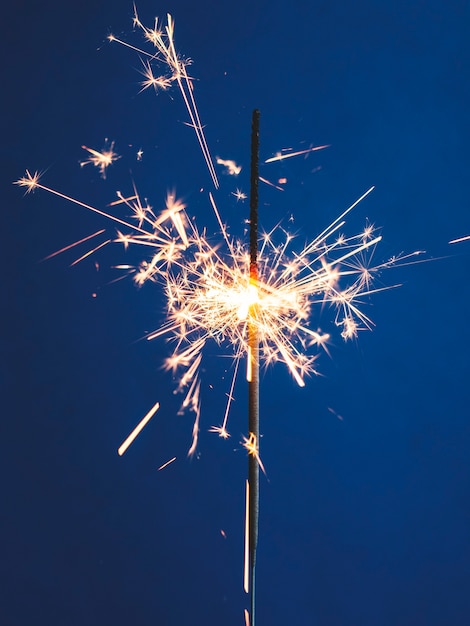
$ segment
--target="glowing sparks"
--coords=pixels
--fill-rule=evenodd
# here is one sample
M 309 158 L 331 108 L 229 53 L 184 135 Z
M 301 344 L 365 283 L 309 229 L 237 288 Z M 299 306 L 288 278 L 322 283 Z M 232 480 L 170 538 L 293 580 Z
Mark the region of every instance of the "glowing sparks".
M 13 183 L 17 185 L 26 189 L 26 194 L 30 193 L 36 189 L 39 184 L 40 174 L 37 170 L 33 175 L 27 169 L 24 176 Z
M 81 148 L 88 152 L 90 156 L 86 160 L 79 162 L 82 167 L 88 164 L 91 164 L 98 168 L 103 179 L 106 179 L 106 171 L 109 166 L 120 157 L 114 150 L 114 142 L 110 142 L 109 147 L 106 139 L 106 144 L 101 152 L 83 145 Z
M 160 407 L 159 401 L 157 402 L 144 417 L 129 435 L 124 441 L 118 449 L 118 453 L 121 457 L 147 424 Z
M 216 229 L 205 222 L 201 229 L 188 213 L 186 204 L 171 191 L 160 208 L 154 208 L 140 196 L 135 185 L 128 195 L 117 191 L 117 198 L 102 210 L 43 185 L 38 172 L 27 172 L 15 183 L 29 192 L 41 189 L 94 213 L 116 226 L 111 234 L 102 229 L 63 248 L 47 258 L 85 244 L 94 245 L 71 264 L 76 264 L 110 244 L 118 244 L 123 251 L 139 246 L 143 254 L 136 265 L 128 262 L 115 265 L 122 277 L 131 276 L 138 286 L 153 282 L 162 289 L 165 297 L 166 313 L 163 323 L 147 334 L 148 341 L 163 337 L 171 347 L 162 367 L 175 379 L 175 392 L 183 395 L 179 414 L 190 412 L 194 415 L 189 456 L 196 452 L 201 425 L 204 363 L 213 344 L 232 360 L 233 370 L 223 418 L 220 425 L 210 427 L 209 431 L 224 439 L 229 439 L 228 423 L 240 366 L 246 363 L 246 378 L 258 385 L 259 362 L 266 367 L 278 363 L 283 364 L 298 386 L 304 387 L 306 376 L 317 373 L 316 362 L 321 351 L 327 352 L 333 332 L 346 340 L 356 339 L 359 331 L 373 328 L 373 322 L 362 310 L 365 298 L 385 288 L 372 289 L 375 277 L 383 270 L 415 254 L 396 257 L 372 266 L 376 247 L 381 240 L 374 226 L 367 223 L 362 231 L 353 235 L 342 232 L 348 213 L 373 190 L 368 190 L 312 240 L 302 246 L 294 246 L 294 237 L 278 225 L 250 243 L 230 235 L 211 193 L 209 197 Z M 218 180 L 194 97 L 194 82 L 186 71 L 192 62 L 176 53 L 174 38 L 174 22 L 170 14 L 165 25 L 156 20 L 153 28 L 144 27 L 135 10 L 133 24 L 151 48 L 150 52 L 110 35 L 109 41 L 118 43 L 138 53 L 142 61 L 140 91 L 166 91 L 176 85 L 179 89 L 214 186 L 218 188 Z M 250 479 L 246 483 L 244 590 L 249 594 L 251 573 L 252 611 L 244 610 L 246 626 L 254 619 L 254 571 L 256 543 L 252 538 L 257 535 L 257 507 L 250 500 L 258 502 L 258 466 L 266 474 L 259 452 L 259 429 L 250 418 L 249 434 L 241 443 L 250 458 Z M 107 168 L 119 158 L 112 141 L 100 151 L 82 145 L 88 156 L 80 165 L 92 164 L 105 179 Z M 117 449 L 122 456 L 160 408 L 158 401 Z M 264 162 L 269 164 L 327 148 L 324 144 L 299 151 L 284 149 Z M 243 169 L 234 160 L 215 158 L 229 176 L 238 176 Z M 317 319 L 327 306 L 334 312 L 328 324 L 331 333 L 320 330 Z M 259 176 L 261 182 L 283 192 L 288 178 L 278 178 L 276 183 Z M 232 194 L 238 202 L 246 200 L 248 196 L 238 188 Z M 176 460 L 175 455 L 156 469 L 161 472 Z M 126 219 L 115 215 L 113 210 L 128 211 Z M 141 162 L 143 151 L 141 147 L 134 158 Z M 342 416 L 329 407 L 328 411 L 342 421 Z M 469 236 L 449 241 L 453 243 L 468 240 Z M 257 470 L 255 480 L 251 468 Z
M 191 63 L 191 59 L 185 59 L 176 52 L 174 37 L 174 21 L 171 15 L 167 13 L 167 23 L 160 26 L 157 17 L 153 28 L 149 28 L 142 23 L 134 6 L 134 13 L 133 24 L 142 34 L 146 43 L 152 46 L 151 52 L 129 43 L 112 35 L 107 36 L 109 41 L 118 43 L 138 53 L 142 60 L 143 68 L 141 72 L 144 78 L 141 82 L 142 91 L 151 88 L 155 91 L 166 90 L 175 84 L 179 89 L 190 118 L 189 124 L 194 130 L 201 150 L 215 188 L 217 189 L 219 185 L 215 169 L 205 136 L 195 99 L 192 79 L 187 72 L 187 68 Z M 161 74 L 155 70 L 155 66 L 161 66 L 165 67 L 165 73 Z
M 228 174 L 232 176 L 238 176 L 242 170 L 241 166 L 239 166 L 232 160 L 225 160 L 219 157 L 216 157 L 216 163 L 225 167 Z
M 447 243 L 452 244 L 460 243 L 464 241 L 470 240 L 470 235 L 468 235 L 450 241 Z
M 311 147 L 307 149 L 299 151 L 293 152 L 288 151 L 284 153 L 282 151 L 277 153 L 274 157 L 268 158 L 265 162 L 266 164 L 271 162 L 280 161 L 289 158 L 297 156 L 306 155 L 314 151 L 322 150 L 331 146 L 327 145 L 323 145 L 321 146 Z
M 341 421 L 343 421 L 343 416 L 336 412 L 333 408 L 329 407 L 327 407 L 328 411 L 333 415 L 339 419 Z
M 71 249 L 104 233 L 106 229 L 102 229 L 98 231 L 79 240 L 52 253 L 45 257 L 44 257 L 43 261 L 48 260 Z
M 167 467 L 175 461 L 177 457 L 175 456 L 163 464 L 159 467 L 158 467 L 157 471 L 160 471 L 166 468 Z
M 117 192 L 117 199 L 102 210 L 43 185 L 38 174 L 28 172 L 15 183 L 29 191 L 41 189 L 105 218 L 120 227 L 111 234 L 101 230 L 61 250 L 66 251 L 81 243 L 94 242 L 94 246 L 83 253 L 74 264 L 110 244 L 117 244 L 126 249 L 138 246 L 147 252 L 138 264 L 124 263 L 115 265 L 140 286 L 150 281 L 160 285 L 166 297 L 166 320 L 146 336 L 148 340 L 164 337 L 172 343 L 173 350 L 162 366 L 176 379 L 176 392 L 183 394 L 180 412 L 190 411 L 195 414 L 189 455 L 195 452 L 199 435 L 201 412 L 201 372 L 207 344 L 215 344 L 234 360 L 233 374 L 222 424 L 209 429 L 225 439 L 229 437 L 228 420 L 240 362 L 246 362 L 246 379 L 251 377 L 249 329 L 255 330 L 259 343 L 260 363 L 265 366 L 282 362 L 298 386 L 304 386 L 307 375 L 317 373 L 316 360 L 320 351 L 326 350 L 333 332 L 324 332 L 309 326 L 326 305 L 334 309 L 330 331 L 336 330 L 346 340 L 354 339 L 360 330 L 371 329 L 374 324 L 362 310 L 365 299 L 376 291 L 370 286 L 378 273 L 411 255 L 372 265 L 375 248 L 381 239 L 373 225 L 367 224 L 362 232 L 350 236 L 342 232 L 348 213 L 374 189 L 369 189 L 316 237 L 302 247 L 293 247 L 294 237 L 278 226 L 262 235 L 259 242 L 258 273 L 255 285 L 250 277 L 250 251 L 248 243 L 230 236 L 211 193 L 209 198 L 219 232 L 214 237 L 206 224 L 201 231 L 187 213 L 185 204 L 172 193 L 168 193 L 164 206 L 157 210 L 141 199 L 136 187 L 127 195 Z M 138 52 L 144 59 L 142 88 L 167 89 L 173 84 L 178 85 L 215 187 L 218 183 L 194 98 L 192 79 L 186 74 L 190 61 L 178 55 L 175 48 L 173 19 L 168 14 L 166 25 L 156 20 L 153 28 L 145 27 L 135 12 L 134 25 L 153 48 L 149 53 L 111 35 L 109 39 Z M 93 164 L 105 176 L 107 167 L 118 158 L 112 143 L 101 152 L 84 146 L 90 157 L 81 164 Z M 158 402 L 118 450 L 121 455 L 159 407 Z M 328 146 L 318 146 L 295 152 L 284 150 L 266 163 L 307 154 Z M 263 468 L 257 450 L 258 443 L 251 434 L 244 441 L 244 446 Z M 234 162 L 217 157 L 217 163 L 225 167 L 230 175 L 238 175 L 242 168 Z M 130 215 L 126 220 L 112 213 L 115 207 L 128 209 Z M 239 200 L 246 200 L 246 195 L 239 188 L 232 194 Z M 261 181 L 282 191 L 282 187 L 261 177 Z M 155 65 L 165 66 L 164 76 L 155 71 Z M 99 235 L 104 235 L 101 241 L 94 240 Z
M 274 188 L 280 191 L 284 191 L 284 188 L 270 181 L 265 178 L 260 176 L 259 179 L 259 180 L 265 184 Z
M 258 442 L 256 436 L 252 433 L 250 433 L 248 438 L 244 437 L 243 440 L 243 447 L 247 450 L 248 454 L 254 457 L 263 473 L 266 474 L 264 466 L 260 458 L 259 453 L 259 447 Z
M 235 192 L 231 192 L 235 197 L 237 199 L 237 203 L 239 201 L 243 201 L 242 202 L 247 199 L 247 195 L 239 189 L 237 188 Z
M 344 340 L 354 339 L 360 330 L 371 329 L 374 324 L 362 310 L 364 299 L 376 291 L 371 288 L 374 277 L 384 269 L 410 256 L 390 259 L 375 266 L 370 263 L 381 237 L 372 225 L 367 224 L 362 232 L 348 236 L 339 232 L 346 224 L 345 218 L 353 208 L 371 192 L 371 188 L 349 207 L 314 239 L 299 249 L 294 248 L 295 238 L 279 226 L 262 235 L 259 246 L 257 285 L 250 280 L 250 257 L 247 243 L 229 236 L 213 197 L 208 195 L 222 238 L 213 243 L 205 228 L 201 233 L 187 213 L 185 204 L 172 193 L 168 193 L 164 207 L 158 212 L 141 199 L 135 185 L 132 193 L 126 196 L 120 193 L 110 207 L 125 205 L 131 212 L 131 219 L 125 220 L 42 185 L 37 174 L 27 173 L 17 184 L 29 190 L 42 189 L 89 210 L 119 225 L 119 230 L 83 254 L 75 263 L 112 242 L 126 247 L 139 245 L 149 252 L 137 267 L 128 263 L 115 266 L 131 275 L 138 286 L 150 281 L 161 285 L 166 296 L 167 316 L 163 324 L 147 335 L 148 340 L 167 336 L 174 345 L 173 353 L 165 359 L 164 368 L 176 377 L 176 390 L 184 395 L 180 411 L 191 411 L 195 415 L 190 455 L 196 450 L 201 412 L 201 365 L 207 344 L 215 343 L 234 359 L 235 366 L 222 425 L 209 429 L 223 438 L 230 437 L 227 426 L 230 406 L 233 400 L 239 362 L 246 361 L 248 380 L 250 375 L 249 325 L 255 328 L 259 338 L 261 364 L 283 363 L 299 386 L 305 386 L 305 376 L 316 372 L 316 361 L 319 351 L 327 349 L 332 333 L 310 327 L 314 309 L 329 305 L 334 309 L 333 323 Z M 248 438 L 243 442 L 249 454 L 256 454 L 257 443 Z M 99 232 L 80 241 L 87 242 Z
M 171 87 L 172 83 L 172 79 L 165 76 L 155 76 L 153 73 L 153 68 L 148 60 L 142 61 L 144 68 L 141 72 L 145 79 L 141 82 L 142 88 L 141 92 L 151 87 L 153 88 L 156 93 L 160 90 L 166 90 Z

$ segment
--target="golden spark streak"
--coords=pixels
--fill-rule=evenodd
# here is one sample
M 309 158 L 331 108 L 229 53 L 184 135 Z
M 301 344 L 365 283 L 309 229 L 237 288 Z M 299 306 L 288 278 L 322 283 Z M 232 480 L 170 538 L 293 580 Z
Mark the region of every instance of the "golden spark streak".
M 252 350 L 250 345 L 248 345 L 247 348 L 247 365 L 246 378 L 247 382 L 251 382 L 252 380 L 252 363 L 253 359 L 252 354 Z
M 280 343 L 279 350 L 284 359 L 284 361 L 288 367 L 295 379 L 297 383 L 300 387 L 304 387 L 305 383 L 301 377 L 297 370 L 298 366 L 287 350 L 284 346 Z
M 259 175 L 259 180 L 264 183 L 278 190 L 283 191 L 284 191 L 284 188 L 283 188 L 260 176 Z
M 159 401 L 149 410 L 149 411 L 134 429 L 124 441 L 118 449 L 119 456 L 122 456 L 135 439 L 147 424 L 160 407 Z
M 94 233 L 83 238 L 82 239 L 62 248 L 51 254 L 45 257 L 42 261 L 48 260 L 62 253 L 71 249 L 76 246 L 81 244 L 105 232 L 105 229 L 102 229 Z
M 196 388 L 196 392 L 192 400 L 192 409 L 196 412 L 196 416 L 193 424 L 192 437 L 192 442 L 191 446 L 188 451 L 188 456 L 191 457 L 195 452 L 197 447 L 199 430 L 200 411 L 199 404 L 200 383 L 198 383 Z
M 74 261 L 72 262 L 70 266 L 72 267 L 76 265 L 89 256 L 105 246 L 106 245 L 111 242 L 110 238 L 97 246 L 93 249 L 87 252 L 80 257 Z
M 213 425 L 208 431 L 217 433 L 221 437 L 225 439 L 229 438 L 231 436 L 226 429 L 226 427 L 230 410 L 231 404 L 234 398 L 234 389 L 238 371 L 240 360 L 240 355 L 235 360 L 234 374 L 233 375 L 230 390 L 228 397 L 222 426 L 218 427 Z
M 468 240 L 470 240 L 470 235 L 468 235 L 450 241 L 447 243 L 452 244 L 459 243 Z
M 121 219 L 85 203 L 80 201 L 60 192 L 45 186 L 38 182 L 39 176 L 37 173 L 33 176 L 26 169 L 26 176 L 18 180 L 15 184 L 27 187 L 29 192 L 33 189 L 41 189 L 68 201 L 100 215 L 112 221 L 116 222 L 129 228 L 143 233 L 148 236 L 148 232 Z
M 300 151 L 294 152 L 290 152 L 285 154 L 279 153 L 272 157 L 265 160 L 265 164 L 269 163 L 282 160 L 293 157 L 307 154 L 311 152 L 321 150 L 330 147 L 330 145 L 324 145 L 320 146 L 312 147 L 308 149 Z
M 161 471 L 162 470 L 168 466 L 175 461 L 177 457 L 175 456 L 160 466 L 157 470 L 157 471 Z
M 341 220 L 350 212 L 364 199 L 375 189 L 375 186 L 372 186 L 363 194 L 341 214 L 325 229 L 312 241 L 310 245 L 305 248 L 304 253 L 309 253 L 316 248 L 317 248 L 320 243 L 324 241 L 336 231 L 340 227 L 345 223 Z
M 202 153 L 215 188 L 219 187 L 218 179 L 207 142 L 194 96 L 192 80 L 187 73 L 186 67 L 191 61 L 180 58 L 176 51 L 174 41 L 174 21 L 171 15 L 167 13 L 167 24 L 164 32 L 158 29 L 158 19 L 156 19 L 154 28 L 150 29 L 141 23 L 134 6 L 134 26 L 140 28 L 146 40 L 155 46 L 157 52 L 152 54 L 138 47 L 132 45 L 112 35 L 108 37 L 109 41 L 118 43 L 149 58 L 144 64 L 144 75 L 145 79 L 142 84 L 143 90 L 149 87 L 167 89 L 174 81 L 178 86 L 191 121 L 191 126 L 194 130 Z M 170 76 L 154 76 L 150 62 L 161 63 L 167 66 L 170 73 Z
M 118 191 L 118 200 L 112 202 L 106 205 L 110 207 L 119 205 L 124 203 L 130 206 L 130 202 L 134 200 L 138 200 L 140 196 L 136 195 L 131 196 L 124 198 Z

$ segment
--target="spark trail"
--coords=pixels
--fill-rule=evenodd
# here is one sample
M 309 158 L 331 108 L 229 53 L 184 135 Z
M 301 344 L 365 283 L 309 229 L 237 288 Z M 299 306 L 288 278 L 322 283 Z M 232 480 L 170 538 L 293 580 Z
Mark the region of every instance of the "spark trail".
M 215 188 L 219 187 L 218 179 L 209 149 L 194 96 L 192 79 L 187 72 L 187 68 L 191 63 L 191 59 L 185 59 L 176 52 L 174 37 L 174 21 L 171 15 L 167 14 L 167 24 L 160 26 L 158 18 L 155 18 L 154 28 L 147 27 L 140 21 L 135 5 L 133 23 L 135 27 L 141 31 L 146 42 L 154 47 L 152 52 L 142 49 L 112 35 L 107 36 L 109 41 L 118 43 L 138 53 L 141 57 L 143 68 L 142 72 L 144 79 L 141 83 L 142 91 L 148 88 L 152 88 L 156 91 L 169 89 L 175 82 L 179 89 L 190 118 L 190 125 L 194 130 L 205 161 Z M 166 73 L 159 75 L 155 73 L 155 66 L 162 66 L 166 68 Z
M 299 151 L 293 152 L 285 152 L 283 155 L 282 151 L 277 153 L 274 157 L 269 158 L 263 162 L 267 163 L 266 164 L 277 161 L 285 160 L 285 159 L 303 155 L 307 156 L 310 152 L 318 151 L 330 147 L 329 145 L 324 145 L 320 146 L 311 147 L 307 149 Z
M 449 244 L 453 244 L 460 243 L 464 241 L 470 240 L 470 235 L 466 235 L 468 236 L 463 236 L 456 239 L 454 239 L 448 242 Z

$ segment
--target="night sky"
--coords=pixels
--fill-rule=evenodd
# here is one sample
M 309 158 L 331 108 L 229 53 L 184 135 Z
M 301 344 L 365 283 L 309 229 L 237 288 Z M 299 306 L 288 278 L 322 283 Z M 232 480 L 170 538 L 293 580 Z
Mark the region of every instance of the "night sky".
M 376 286 L 402 285 L 365 299 L 364 309 L 377 326 L 347 344 L 337 335 L 305 387 L 300 389 L 282 364 L 267 370 L 261 379 L 261 455 L 268 477 L 262 477 L 257 598 L 257 626 L 462 626 L 470 624 L 469 297 L 470 241 L 449 246 L 450 239 L 469 235 L 470 4 L 463 0 L 325 2 L 242 0 L 237 3 L 173 0 L 166 4 L 138 2 L 139 15 L 146 25 L 169 12 L 175 17 L 177 50 L 191 58 L 196 97 L 211 153 L 244 166 L 237 180 L 218 169 L 221 185 L 215 199 L 233 235 L 242 234 L 249 207 L 231 194 L 237 186 L 248 193 L 251 111 L 261 110 L 261 160 L 284 148 L 331 144 L 327 150 L 261 167 L 261 176 L 288 179 L 283 192 L 260 186 L 260 224 L 269 229 L 282 219 L 302 243 L 312 238 L 373 184 L 377 189 L 350 215 L 350 233 L 361 231 L 366 220 L 383 229 L 376 259 L 426 249 L 428 262 L 387 270 Z M 181 399 L 161 366 L 169 348 L 164 341 L 139 341 L 163 321 L 165 302 L 160 289 L 151 283 L 138 290 L 131 280 L 113 281 L 120 275 L 111 266 L 141 258 L 141 251 L 109 247 L 76 266 L 69 266 L 86 247 L 41 262 L 47 255 L 109 224 L 102 218 L 40 191 L 28 196 L 11 184 L 28 169 L 44 171 L 42 183 L 103 209 L 118 190 L 130 195 L 133 180 L 157 211 L 172 188 L 201 225 L 213 217 L 207 197 L 211 182 L 178 91 L 140 93 L 139 56 L 106 40 L 110 33 L 139 43 L 132 31 L 132 3 L 122 0 L 41 3 L 17 0 L 2 9 L 1 187 L 2 191 L 0 384 L 1 394 L 0 623 L 4 626 L 134 626 L 241 625 L 247 600 L 242 586 L 245 452 L 240 443 L 246 432 L 246 390 L 241 378 L 228 427 L 233 436 L 226 442 L 207 430 L 222 420 L 231 364 L 213 344 L 205 365 L 199 454 L 188 460 L 193 417 L 177 415 Z M 103 181 L 93 166 L 80 167 L 83 144 L 101 150 L 107 137 L 121 156 Z M 123 457 L 117 456 L 117 447 L 157 399 L 162 408 Z M 326 307 L 312 324 L 328 330 L 334 313 Z M 174 455 L 178 459 L 163 471 L 156 469 Z

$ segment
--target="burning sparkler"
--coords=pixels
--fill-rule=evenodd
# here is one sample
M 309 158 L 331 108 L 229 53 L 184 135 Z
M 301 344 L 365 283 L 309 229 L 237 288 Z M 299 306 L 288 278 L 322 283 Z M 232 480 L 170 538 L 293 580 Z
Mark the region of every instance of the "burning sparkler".
M 374 188 L 369 189 L 308 244 L 295 249 L 293 236 L 279 226 L 258 235 L 258 180 L 272 184 L 258 174 L 258 149 L 259 113 L 255 111 L 253 121 L 249 243 L 230 236 L 212 194 L 208 197 L 217 225 L 215 230 L 205 226 L 201 231 L 188 214 L 185 205 L 173 192 L 167 195 L 164 208 L 158 211 L 142 200 L 135 185 L 128 196 L 119 193 L 104 211 L 42 184 L 39 174 L 28 172 L 15 183 L 28 191 L 44 190 L 113 222 L 117 229 L 109 233 L 102 229 L 61 250 L 65 251 L 93 241 L 93 247 L 76 259 L 74 264 L 107 245 L 140 246 L 146 253 L 140 263 L 116 265 L 117 269 L 132 277 L 138 286 L 150 281 L 159 284 L 165 294 L 167 313 L 165 321 L 146 337 L 150 340 L 160 337 L 169 338 L 174 347 L 163 367 L 176 378 L 176 391 L 183 393 L 181 410 L 195 413 L 189 455 L 193 455 L 197 447 L 201 413 L 201 366 L 207 344 L 214 342 L 234 359 L 234 370 L 222 422 L 209 428 L 223 438 L 229 438 L 228 419 L 241 362 L 246 362 L 246 378 L 249 383 L 249 432 L 243 443 L 249 458 L 247 489 L 245 588 L 249 592 L 251 579 L 251 626 L 254 622 L 254 578 L 258 524 L 259 467 L 263 469 L 259 453 L 259 367 L 279 362 L 285 365 L 299 386 L 304 386 L 306 376 L 316 372 L 316 360 L 321 349 L 326 349 L 331 335 L 319 329 L 315 311 L 329 305 L 333 311 L 333 325 L 345 340 L 355 338 L 360 330 L 372 328 L 373 324 L 361 307 L 366 296 L 383 289 L 372 287 L 374 277 L 384 269 L 407 259 L 412 255 L 396 257 L 372 266 L 373 252 L 382 238 L 370 224 L 359 234 L 347 235 L 343 232 L 347 216 Z M 135 12 L 134 24 L 157 50 L 151 54 L 110 35 L 110 39 L 145 55 L 143 88 L 166 89 L 176 82 L 179 87 L 215 188 L 218 182 L 193 95 L 192 83 L 186 69 L 190 61 L 177 55 L 174 43 L 174 23 L 170 15 L 165 28 L 159 29 L 157 19 L 153 30 L 143 26 Z M 104 177 L 107 168 L 117 157 L 111 144 L 110 150 L 101 152 L 85 147 L 91 156 L 87 161 L 98 167 Z M 123 453 L 160 407 L 158 401 L 118 449 Z M 264 162 L 280 160 L 327 147 L 320 146 L 295 153 L 280 154 Z M 168 73 L 160 76 L 154 74 L 154 63 L 165 64 Z M 128 217 L 115 216 L 116 207 L 127 209 Z M 237 189 L 237 201 L 247 197 Z M 160 470 L 174 461 L 175 457 L 160 466 Z M 226 167 L 234 161 L 222 161 Z
M 222 234 L 222 241 L 212 242 L 204 232 L 200 233 L 186 212 L 185 205 L 169 193 L 165 207 L 159 214 L 142 201 L 135 188 L 133 195 L 120 197 L 113 205 L 124 204 L 131 212 L 131 218 L 125 219 L 77 200 L 42 184 L 38 175 L 28 173 L 16 183 L 28 190 L 42 189 L 106 218 L 120 226 L 114 234 L 99 230 L 93 237 L 105 236 L 88 254 L 110 243 L 145 246 L 151 254 L 138 265 L 116 265 L 117 269 L 132 275 L 138 286 L 150 281 L 162 283 L 167 300 L 167 321 L 146 337 L 150 340 L 162 336 L 172 336 L 176 347 L 172 355 L 166 360 L 165 370 L 182 373 L 178 380 L 178 391 L 187 391 L 182 408 L 190 408 L 200 417 L 200 365 L 204 348 L 210 340 L 228 347 L 238 363 L 250 353 L 249 326 L 253 324 L 259 337 L 260 361 L 266 365 L 276 362 L 284 363 L 298 384 L 304 386 L 304 376 L 315 371 L 316 354 L 311 351 L 328 343 L 329 335 L 311 327 L 312 307 L 329 303 L 334 309 L 334 323 L 345 340 L 356 337 L 359 330 L 372 327 L 372 320 L 359 308 L 364 297 L 382 289 L 372 289 L 372 277 L 381 270 L 397 263 L 399 259 L 395 257 L 372 268 L 362 253 L 374 249 L 381 239 L 369 225 L 361 233 L 348 237 L 339 233 L 349 212 L 373 190 L 368 190 L 319 235 L 297 252 L 292 250 L 294 238 L 279 227 L 262 234 L 257 259 L 258 277 L 254 277 L 250 268 L 250 254 L 245 242 L 230 238 L 211 193 L 209 197 Z M 217 431 L 222 437 L 227 435 L 226 418 Z M 191 451 L 195 450 L 197 435 L 196 428 Z M 251 378 L 249 357 L 247 363 L 247 378 Z M 276 241 L 281 234 L 284 241 Z
M 190 455 L 196 451 L 200 426 L 201 404 L 201 365 L 206 345 L 214 341 L 234 358 L 235 368 L 222 423 L 209 429 L 224 438 L 228 437 L 228 419 L 240 362 L 246 361 L 246 376 L 254 390 L 257 385 L 257 350 L 261 364 L 283 363 L 300 387 L 307 374 L 314 373 L 319 349 L 325 347 L 331 336 L 318 330 L 313 312 L 328 303 L 334 310 L 334 323 L 345 340 L 356 337 L 359 330 L 372 327 L 372 322 L 359 306 L 364 298 L 378 289 L 372 289 L 372 278 L 383 269 L 397 263 L 396 257 L 372 268 L 364 253 L 373 252 L 381 238 L 368 224 L 361 233 L 350 236 L 342 234 L 346 216 L 372 189 L 367 191 L 314 239 L 297 251 L 293 250 L 294 238 L 279 227 L 258 237 L 253 228 L 256 255 L 253 259 L 245 242 L 229 237 L 212 194 L 209 198 L 222 235 L 213 241 L 206 231 L 201 232 L 187 214 L 185 205 L 172 194 L 168 195 L 163 209 L 157 213 L 141 199 L 135 186 L 130 196 L 119 195 L 111 206 L 126 206 L 131 216 L 125 219 L 75 199 L 42 184 L 38 174 L 27 173 L 16 183 L 28 191 L 44 190 L 110 220 L 119 228 L 112 234 L 101 229 L 92 235 L 94 242 L 101 237 L 101 241 L 81 256 L 79 260 L 104 246 L 116 243 L 124 247 L 139 246 L 150 253 L 137 265 L 117 265 L 118 269 L 132 276 L 138 286 L 150 280 L 163 286 L 167 304 L 167 317 L 161 326 L 147 336 L 149 340 L 162 336 L 169 337 L 175 346 L 173 353 L 165 360 L 164 368 L 176 375 L 177 391 L 184 393 L 181 411 L 192 411 L 195 415 Z M 250 458 L 249 500 L 250 504 L 249 550 L 253 581 L 256 541 L 259 450 L 259 428 L 254 421 L 249 427 L 249 436 L 244 443 Z M 121 455 L 159 407 L 158 402 L 118 450 Z M 250 394 L 250 414 L 257 415 L 257 390 Z M 87 243 L 91 238 L 84 238 L 80 242 Z

